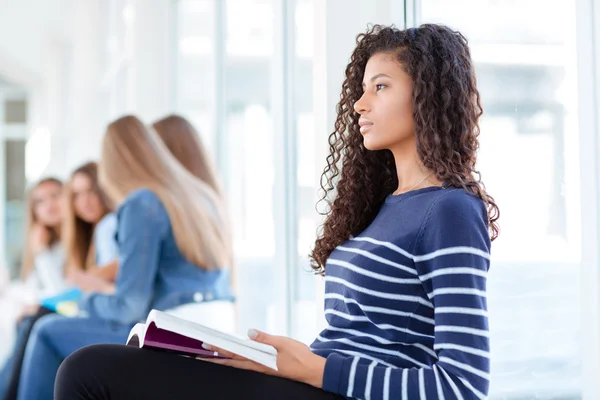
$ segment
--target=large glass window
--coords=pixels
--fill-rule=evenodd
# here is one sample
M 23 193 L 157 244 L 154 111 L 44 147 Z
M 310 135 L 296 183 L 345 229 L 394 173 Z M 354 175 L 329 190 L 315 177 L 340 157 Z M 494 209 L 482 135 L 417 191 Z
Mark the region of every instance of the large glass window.
M 315 133 L 312 108 L 313 27 L 313 0 L 295 0 L 294 37 L 294 73 L 293 102 L 295 108 L 293 114 L 295 130 L 293 136 L 296 152 L 296 192 L 297 244 L 294 250 L 297 254 L 298 262 L 294 267 L 295 278 L 292 331 L 294 338 L 308 342 L 313 340 L 319 328 L 317 324 L 319 312 L 316 300 L 317 278 L 311 271 L 308 256 L 315 242 L 317 227 L 320 220 L 315 208 L 317 197 L 317 184 L 319 177 L 318 167 L 323 161 L 315 159 L 317 145 L 316 138 L 322 136 Z
M 176 101 L 177 111 L 188 117 L 199 129 L 204 140 L 216 159 L 227 192 L 234 232 L 235 268 L 239 307 L 238 327 L 242 330 L 250 326 L 283 333 L 289 325 L 287 309 L 285 269 L 286 240 L 277 232 L 285 232 L 286 221 L 276 203 L 276 195 L 285 189 L 276 182 L 276 172 L 286 168 L 285 160 L 276 155 L 280 151 L 281 135 L 295 135 L 295 132 L 275 130 L 279 120 L 273 117 L 275 101 L 281 101 L 283 90 L 280 71 L 273 68 L 283 68 L 279 31 L 284 13 L 280 13 L 282 4 L 269 0 L 182 0 L 177 3 L 177 78 Z M 310 122 L 310 65 L 305 43 L 301 46 L 305 60 L 300 68 L 304 82 L 299 109 L 293 112 L 303 133 Z M 301 145 L 312 146 L 303 140 Z
M 501 234 L 494 246 L 488 286 L 492 347 L 492 399 L 578 399 L 581 394 L 580 332 L 579 279 L 581 256 L 578 142 L 574 2 L 531 0 L 522 1 L 460 0 L 450 2 L 439 0 L 422 0 L 418 9 L 419 22 L 443 23 L 462 32 L 469 40 L 475 65 L 484 111 L 481 123 L 479 167 L 488 190 L 501 209 Z
M 274 13 L 272 0 L 227 0 L 225 10 L 226 25 L 224 66 L 225 72 L 224 78 L 226 142 L 226 164 L 224 169 L 234 226 L 234 247 L 237 263 L 240 327 L 255 325 L 272 331 L 286 321 L 278 321 L 277 289 L 286 283 L 276 281 L 277 268 L 284 268 L 275 262 L 274 178 L 275 171 L 274 138 L 272 114 L 272 101 L 273 89 L 271 79 L 273 51 L 273 41 Z
M 192 122 L 198 130 L 204 143 L 211 152 L 216 152 L 214 125 L 215 109 L 215 54 L 215 2 L 211 0 L 182 0 L 178 2 L 177 15 L 176 45 L 177 49 L 176 62 L 177 79 L 176 84 L 176 107 L 178 111 Z

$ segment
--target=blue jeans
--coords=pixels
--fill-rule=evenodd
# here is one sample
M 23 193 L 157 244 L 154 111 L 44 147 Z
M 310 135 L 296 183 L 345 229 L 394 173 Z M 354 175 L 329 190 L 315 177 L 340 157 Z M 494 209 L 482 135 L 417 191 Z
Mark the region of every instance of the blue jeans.
M 97 319 L 87 318 L 69 318 L 59 315 L 48 315 L 39 320 L 34 326 L 26 350 L 20 378 L 18 400 L 41 400 L 52 399 L 56 374 L 62 361 L 72 353 L 79 349 L 92 344 L 125 344 L 127 337 L 132 326 L 126 326 Z
M 4 399 L 8 392 L 12 377 L 15 372 L 15 361 L 16 351 L 24 346 L 28 336 L 27 334 L 33 323 L 35 321 L 33 317 L 26 317 L 17 325 L 16 336 L 16 340 L 13 349 L 9 354 L 0 372 L 0 399 Z

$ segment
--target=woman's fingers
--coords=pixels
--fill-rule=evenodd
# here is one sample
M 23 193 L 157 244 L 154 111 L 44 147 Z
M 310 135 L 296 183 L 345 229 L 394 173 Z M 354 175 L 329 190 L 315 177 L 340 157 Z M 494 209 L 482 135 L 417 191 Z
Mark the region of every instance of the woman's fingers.
M 222 356 L 237 360 L 249 361 L 247 359 L 234 353 L 225 350 L 215 346 L 210 345 L 206 343 L 203 343 L 202 347 L 207 350 L 215 352 Z

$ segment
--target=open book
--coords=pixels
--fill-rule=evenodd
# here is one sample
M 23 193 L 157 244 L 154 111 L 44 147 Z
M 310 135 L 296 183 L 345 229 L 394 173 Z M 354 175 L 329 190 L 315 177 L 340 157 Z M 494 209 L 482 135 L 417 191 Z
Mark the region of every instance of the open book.
M 166 350 L 189 356 L 206 358 L 223 357 L 217 353 L 202 348 L 203 342 L 217 347 L 277 370 L 277 352 L 272 346 L 256 342 L 251 340 L 212 329 L 194 322 L 188 321 L 157 310 L 152 310 L 149 314 L 145 323 L 138 323 L 132 329 L 127 340 L 127 345 L 136 346 L 140 348 L 149 348 Z
M 83 296 L 83 292 L 77 288 L 73 288 L 52 297 L 48 297 L 41 300 L 40 305 L 54 312 L 65 316 L 72 317 L 76 316 L 79 312 L 78 303 Z

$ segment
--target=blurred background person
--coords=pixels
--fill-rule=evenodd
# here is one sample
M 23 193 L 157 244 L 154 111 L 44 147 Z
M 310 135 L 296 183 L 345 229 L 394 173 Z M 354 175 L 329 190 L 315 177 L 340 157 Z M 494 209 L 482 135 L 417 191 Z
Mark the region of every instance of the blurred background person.
M 20 314 L 17 318 L 17 347 L 23 344 L 23 338 L 31 328 L 33 320 L 29 317 L 37 312 L 39 300 L 46 296 L 57 294 L 68 286 L 64 276 L 65 256 L 63 247 L 60 242 L 63 217 L 63 207 L 62 203 L 63 185 L 61 181 L 55 178 L 45 178 L 36 183 L 29 191 L 27 197 L 27 209 L 26 246 L 23 257 L 23 263 L 20 282 L 15 282 L 5 295 L 21 308 Z M 0 398 L 4 397 L 11 378 L 13 357 L 9 357 L 4 367 L 0 372 Z
M 32 327 L 38 319 L 55 311 L 44 307 L 40 307 L 40 301 L 44 302 L 44 297 L 58 295 L 73 286 L 86 291 L 110 291 L 117 271 L 118 253 L 115 237 L 116 231 L 116 220 L 112 204 L 98 185 L 97 166 L 96 162 L 89 162 L 76 169 L 63 189 L 64 193 L 64 218 L 61 222 L 61 241 L 54 244 L 60 251 L 62 256 L 58 265 L 46 265 L 44 268 L 53 270 L 53 287 L 37 297 L 38 302 L 32 303 L 26 309 L 27 314 L 18 323 L 15 345 L 0 373 L 0 399 L 7 400 L 16 398 L 20 372 L 25 350 Z M 31 195 L 35 197 L 36 193 L 35 188 Z
M 181 164 L 191 173 L 211 187 L 224 203 L 225 199 L 224 193 L 220 184 L 213 161 L 204 145 L 200 134 L 189 120 L 179 115 L 169 115 L 153 123 L 152 126 L 169 150 Z M 229 331 L 234 329 L 235 321 L 235 316 L 232 316 L 230 307 L 226 303 L 225 308 L 217 313 L 222 317 L 218 325 Z M 230 277 L 232 288 L 235 294 L 235 274 L 234 263 L 230 267 Z M 211 315 L 204 315 L 203 318 L 212 318 L 214 314 L 213 310 L 206 310 Z
M 165 310 L 180 315 L 190 315 L 203 308 L 201 303 L 216 302 L 232 305 L 233 297 L 230 285 L 229 266 L 232 260 L 230 234 L 226 209 L 218 194 L 207 184 L 188 172 L 169 152 L 158 136 L 134 116 L 125 116 L 109 124 L 103 143 L 100 167 L 101 184 L 115 203 L 119 204 L 117 235 L 119 254 L 119 271 L 113 294 L 92 293 L 81 302 L 80 308 L 86 317 L 66 318 L 60 315 L 46 315 L 35 324 L 25 354 L 19 385 L 18 399 L 43 399 L 52 397 L 55 376 L 62 360 L 74 351 L 87 345 L 101 343 L 123 343 L 134 324 L 145 319 L 151 309 Z

